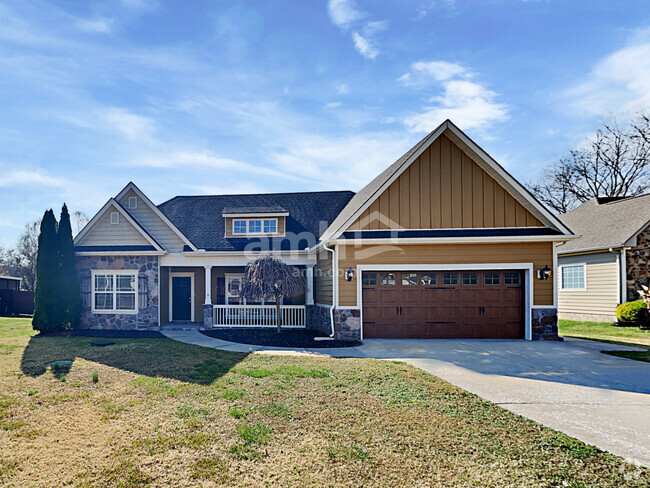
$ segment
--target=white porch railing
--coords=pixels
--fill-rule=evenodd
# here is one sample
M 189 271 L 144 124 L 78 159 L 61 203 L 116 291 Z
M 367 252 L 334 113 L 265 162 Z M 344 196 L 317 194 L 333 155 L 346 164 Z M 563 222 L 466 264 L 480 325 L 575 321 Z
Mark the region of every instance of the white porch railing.
M 276 314 L 276 305 L 213 305 L 213 327 L 277 327 Z M 304 328 L 306 325 L 306 309 L 304 305 L 281 305 L 280 310 L 282 321 L 282 327 L 293 328 Z

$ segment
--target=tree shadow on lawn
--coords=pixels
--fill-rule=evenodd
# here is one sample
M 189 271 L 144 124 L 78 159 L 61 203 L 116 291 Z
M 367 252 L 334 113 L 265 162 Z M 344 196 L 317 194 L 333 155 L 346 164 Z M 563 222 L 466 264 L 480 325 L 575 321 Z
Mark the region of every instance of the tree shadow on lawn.
M 163 377 L 175 379 L 184 382 L 208 385 L 225 374 L 238 363 L 245 358 L 247 354 L 212 349 L 178 342 L 168 339 L 111 339 L 116 343 L 105 347 L 95 347 L 91 345 L 98 338 L 88 337 L 58 337 L 37 335 L 32 337 L 24 351 L 21 362 L 21 370 L 26 375 L 38 377 L 50 369 L 58 379 L 68 374 L 74 361 L 79 358 L 138 374 L 153 377 Z M 64 361 L 72 361 L 68 365 Z

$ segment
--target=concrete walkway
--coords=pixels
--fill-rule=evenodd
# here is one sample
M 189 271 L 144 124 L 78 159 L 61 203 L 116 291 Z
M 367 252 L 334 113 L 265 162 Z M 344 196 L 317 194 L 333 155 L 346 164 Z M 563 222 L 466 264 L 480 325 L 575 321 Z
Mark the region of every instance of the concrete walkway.
M 601 354 L 600 350 L 635 350 L 623 346 L 572 339 L 561 342 L 490 340 L 366 340 L 361 347 L 349 348 L 298 349 L 237 344 L 212 338 L 193 331 L 163 331 L 168 338 L 196 345 L 232 351 L 274 354 L 312 355 L 402 360 L 507 409 L 639 464 L 650 467 L 650 364 Z

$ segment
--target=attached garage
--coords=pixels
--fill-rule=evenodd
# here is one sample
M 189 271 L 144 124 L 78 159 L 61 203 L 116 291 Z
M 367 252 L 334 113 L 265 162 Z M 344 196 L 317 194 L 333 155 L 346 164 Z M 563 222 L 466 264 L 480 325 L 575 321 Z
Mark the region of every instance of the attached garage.
M 521 339 L 525 337 L 525 315 L 524 271 L 520 270 L 424 270 L 364 271 L 361 278 L 364 338 L 466 338 L 489 339 Z

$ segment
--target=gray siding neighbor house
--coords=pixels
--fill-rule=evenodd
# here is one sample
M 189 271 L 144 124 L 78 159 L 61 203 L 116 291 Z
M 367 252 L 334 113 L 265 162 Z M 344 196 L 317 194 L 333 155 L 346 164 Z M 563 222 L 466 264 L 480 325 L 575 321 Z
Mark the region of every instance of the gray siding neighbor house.
M 161 327 L 274 327 L 278 305 L 271 300 L 251 301 L 240 295 L 246 264 L 268 254 L 296 267 L 307 282 L 306 294 L 279 303 L 283 327 L 310 328 L 325 336 L 341 339 L 388 338 L 494 338 L 557 339 L 557 288 L 543 271 L 554 264 L 556 245 L 576 236 L 484 151 L 450 121 L 445 121 L 358 192 L 324 191 L 237 195 L 178 196 L 156 206 L 133 182 L 108 201 L 75 238 L 76 262 L 83 300 L 82 327 L 104 329 L 157 329 Z
M 593 198 L 574 210 L 558 217 L 581 238 L 558 245 L 558 268 L 556 273 L 558 289 L 558 306 L 560 318 L 572 320 L 616 321 L 616 305 L 639 299 L 638 290 L 650 281 L 650 194 L 633 197 L 611 198 Z

